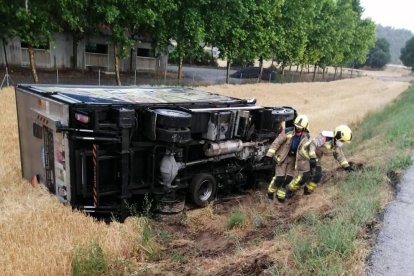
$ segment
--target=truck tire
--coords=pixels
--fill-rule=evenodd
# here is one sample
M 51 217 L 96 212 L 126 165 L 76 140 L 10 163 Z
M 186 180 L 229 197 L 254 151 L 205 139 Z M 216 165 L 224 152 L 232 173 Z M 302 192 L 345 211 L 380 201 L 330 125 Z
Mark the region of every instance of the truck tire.
M 157 127 L 156 132 L 156 140 L 165 142 L 176 143 L 185 143 L 191 140 L 191 132 L 189 128 L 163 128 Z
M 217 187 L 217 183 L 215 179 L 212 175 L 205 173 L 201 173 L 194 176 L 190 185 L 189 190 L 189 195 L 191 200 L 196 206 L 200 207 L 204 207 L 215 198 Z
M 291 120 L 294 118 L 294 112 L 292 109 L 284 108 L 273 108 L 272 113 L 272 117 L 273 115 L 276 119 L 276 121 L 281 122 Z
M 189 113 L 184 111 L 171 109 L 165 109 L 161 108 L 159 109 L 154 109 L 153 112 L 157 114 L 157 126 L 164 128 L 186 128 L 190 127 L 192 115 Z

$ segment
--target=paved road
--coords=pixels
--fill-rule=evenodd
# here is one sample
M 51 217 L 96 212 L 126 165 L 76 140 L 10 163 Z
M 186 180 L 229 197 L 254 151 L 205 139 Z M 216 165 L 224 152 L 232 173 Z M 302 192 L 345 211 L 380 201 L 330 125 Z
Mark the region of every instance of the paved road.
M 375 248 L 367 266 L 366 275 L 373 276 L 383 275 L 386 276 L 407 276 L 414 275 L 414 165 L 412 165 L 405 173 L 399 185 L 399 189 L 395 200 L 390 203 L 386 209 L 384 219 L 384 224 L 379 234 Z M 414 151 L 411 159 L 414 160 Z

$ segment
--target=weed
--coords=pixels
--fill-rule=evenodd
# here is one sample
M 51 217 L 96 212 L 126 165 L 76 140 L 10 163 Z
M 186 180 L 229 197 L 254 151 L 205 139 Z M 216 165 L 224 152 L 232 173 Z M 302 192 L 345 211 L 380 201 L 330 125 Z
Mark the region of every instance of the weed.
M 392 157 L 388 165 L 388 169 L 389 171 L 393 171 L 399 169 L 405 169 L 409 167 L 412 163 L 412 160 L 410 155 L 408 154 L 399 154 L 393 157 Z
M 188 216 L 186 211 L 184 210 L 183 210 L 180 215 L 180 223 L 184 225 L 187 225 L 188 223 Z
M 154 236 L 150 225 L 148 221 L 146 221 L 143 223 L 142 232 L 142 247 L 147 253 L 151 259 L 155 258 L 158 254 L 158 250 L 157 250 L 155 245 Z
M 87 247 L 78 247 L 75 251 L 72 262 L 72 275 L 78 276 L 83 275 L 88 276 L 86 275 L 103 274 L 107 269 L 107 264 L 104 256 L 103 251 L 99 244 L 93 240 Z
M 253 209 L 252 218 L 252 222 L 254 227 L 256 228 L 260 228 L 264 226 L 264 220 L 262 216 L 258 211 L 254 210 Z
M 243 252 L 244 250 L 243 246 L 242 245 L 239 237 L 237 236 L 235 236 L 234 241 L 234 249 L 237 254 L 239 254 Z
M 245 215 L 240 210 L 236 210 L 236 211 L 231 212 L 230 216 L 228 219 L 227 223 L 227 227 L 228 229 L 232 229 L 236 227 L 240 227 L 244 225 L 245 223 Z
M 183 264 L 185 262 L 185 258 L 184 255 L 183 255 L 179 252 L 175 250 L 172 253 L 171 258 L 173 261 L 179 263 L 179 264 Z
M 151 199 L 149 198 L 148 194 L 145 194 L 143 202 L 143 204 L 142 209 L 143 207 L 142 215 L 146 217 L 151 217 L 151 211 L 153 203 Z

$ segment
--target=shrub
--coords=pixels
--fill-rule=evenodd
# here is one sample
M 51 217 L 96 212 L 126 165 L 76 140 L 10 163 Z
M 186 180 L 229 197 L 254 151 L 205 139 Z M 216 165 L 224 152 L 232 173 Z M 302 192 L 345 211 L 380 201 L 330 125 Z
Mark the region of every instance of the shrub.
M 232 229 L 236 227 L 241 227 L 245 222 L 245 215 L 239 210 L 235 211 L 233 211 L 230 215 L 230 216 L 227 222 L 227 227 L 228 229 Z
M 77 276 L 85 275 L 85 276 L 104 273 L 107 269 L 107 264 L 104 257 L 103 251 L 99 244 L 95 241 L 90 243 L 87 247 L 80 247 L 76 249 L 73 257 L 72 264 L 72 275 Z

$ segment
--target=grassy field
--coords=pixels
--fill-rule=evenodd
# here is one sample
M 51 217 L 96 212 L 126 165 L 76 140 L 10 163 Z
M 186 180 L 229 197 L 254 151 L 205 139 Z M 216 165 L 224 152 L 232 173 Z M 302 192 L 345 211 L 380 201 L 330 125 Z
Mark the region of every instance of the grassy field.
M 360 168 L 356 173 L 349 174 L 336 170 L 337 164 L 329 160 L 326 165 L 328 177 L 311 197 L 297 195 L 287 204 L 269 204 L 262 192 L 253 192 L 245 197 L 222 203 L 212 204 L 206 208 L 189 211 L 174 217 L 154 220 L 146 217 L 132 217 L 122 224 L 115 222 L 104 224 L 60 204 L 42 188 L 34 188 L 26 181 L 21 179 L 14 93 L 11 89 L 0 91 L 0 127 L 3 133 L 0 137 L 0 264 L 3 275 L 90 275 L 94 274 L 139 275 L 243 275 L 247 274 L 286 275 L 363 275 L 365 258 L 369 255 L 373 231 L 378 228 L 376 216 L 392 197 L 394 183 L 403 169 L 411 164 L 410 151 L 414 145 L 414 87 L 401 94 L 408 85 L 377 82 L 365 79 L 355 83 L 340 81 L 335 88 L 334 83 L 306 85 L 305 96 L 292 97 L 292 93 L 299 93 L 301 86 L 281 85 L 255 86 L 246 96 L 256 96 L 261 103 L 291 105 L 305 111 L 314 121 L 312 129 L 319 130 L 334 126 L 340 122 L 352 123 L 354 131 L 354 140 L 346 149 L 346 155 Z M 241 97 L 250 89 L 245 86 L 206 87 L 206 88 Z M 330 106 L 337 99 L 336 108 L 326 108 L 326 113 L 313 113 L 315 100 L 319 101 L 319 110 L 323 104 L 317 93 L 324 93 L 330 100 Z M 343 101 L 349 102 L 354 111 L 342 116 Z M 362 103 L 365 109 L 351 103 L 352 94 L 353 90 L 355 103 Z M 371 95 L 371 100 L 366 100 L 367 95 L 360 95 L 362 90 Z M 271 95 L 262 93 L 260 89 L 272 91 Z

